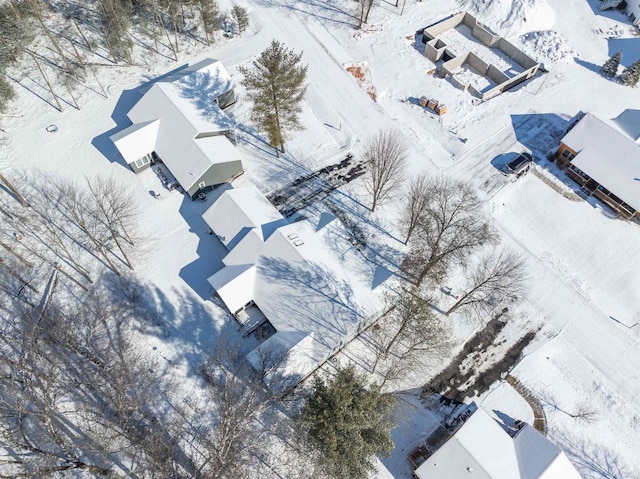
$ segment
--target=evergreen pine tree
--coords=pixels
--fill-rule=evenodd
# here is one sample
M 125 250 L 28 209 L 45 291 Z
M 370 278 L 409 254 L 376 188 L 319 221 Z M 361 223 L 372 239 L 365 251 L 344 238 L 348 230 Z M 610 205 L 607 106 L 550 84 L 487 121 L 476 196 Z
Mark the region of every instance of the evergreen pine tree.
M 639 59 L 623 71 L 621 78 L 622 84 L 627 86 L 631 86 L 633 87 L 637 85 L 640 80 L 640 59 Z
M 99 20 L 102 25 L 102 33 L 105 44 L 111 55 L 114 62 L 123 59 L 129 61 L 131 58 L 133 43 L 129 37 L 129 30 L 132 20 L 132 5 L 125 0 L 98 0 L 97 6 L 98 8 Z
M 354 367 L 350 367 L 338 369 L 335 375 L 326 381 L 316 376 L 311 394 L 307 399 L 298 420 L 311 445 L 318 450 L 322 467 L 329 476 L 336 479 L 366 479 L 376 470 L 372 462 L 374 454 L 388 454 L 394 446 L 389 433 L 393 425 L 386 418 L 394 403 L 393 396 L 380 394 L 378 387 L 368 387 L 364 377 L 356 374 Z
M 216 0 L 197 0 L 197 5 L 200 12 L 206 38 L 207 44 L 211 44 L 211 37 L 214 31 L 218 29 L 220 24 L 220 8 Z
M 238 69 L 244 76 L 242 83 L 252 104 L 252 120 L 268 137 L 270 145 L 274 147 L 278 156 L 280 149 L 284 154 L 284 136 L 287 131 L 303 129 L 297 115 L 302 111 L 301 103 L 307 88 L 305 84 L 308 66 L 301 64 L 301 53 L 296 53 L 274 40 L 268 48 L 263 51 L 250 67 L 239 67 Z
M 621 60 L 622 54 L 621 52 L 617 52 L 605 62 L 600 71 L 604 76 L 608 78 L 612 78 L 616 76 L 619 64 Z
M 245 31 L 249 24 L 249 19 L 247 11 L 244 7 L 234 4 L 231 11 L 231 15 L 233 19 L 236 23 L 238 27 L 238 31 L 240 35 Z

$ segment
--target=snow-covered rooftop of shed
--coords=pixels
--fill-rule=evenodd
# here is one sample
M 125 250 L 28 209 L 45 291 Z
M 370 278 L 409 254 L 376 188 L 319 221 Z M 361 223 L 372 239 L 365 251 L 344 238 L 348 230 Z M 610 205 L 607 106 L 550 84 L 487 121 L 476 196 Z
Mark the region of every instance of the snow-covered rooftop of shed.
M 574 165 L 607 189 L 637 210 L 640 210 L 640 147 L 629 138 L 588 112 L 562 139 L 563 143 L 578 153 L 572 161 Z

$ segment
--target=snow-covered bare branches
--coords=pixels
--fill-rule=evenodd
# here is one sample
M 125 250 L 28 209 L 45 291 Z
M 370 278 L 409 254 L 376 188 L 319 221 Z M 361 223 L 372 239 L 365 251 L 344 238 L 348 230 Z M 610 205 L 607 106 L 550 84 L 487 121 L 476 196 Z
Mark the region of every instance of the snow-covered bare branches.
M 430 179 L 425 186 L 426 205 L 419 217 L 412 233 L 409 243 L 411 250 L 402 265 L 407 275 L 419 285 L 426 279 L 438 282 L 444 278 L 452 265 L 465 263 L 471 253 L 480 247 L 495 240 L 495 233 L 485 220 L 480 201 L 468 184 L 447 177 L 436 177 Z
M 526 278 L 524 262 L 521 257 L 514 252 L 502 247 L 486 253 L 472 266 L 467 276 L 468 280 L 466 292 L 459 296 L 455 304 L 444 314 L 448 315 L 462 307 L 469 306 L 492 307 L 508 298 L 515 297 L 522 292 Z
M 382 130 L 366 143 L 362 155 L 363 161 L 367 169 L 364 179 L 364 185 L 371 197 L 371 210 L 375 211 L 376 206 L 391 198 L 401 186 L 404 180 L 408 150 L 407 145 L 401 133 L 396 130 Z
M 412 179 L 405 194 L 404 202 L 401 209 L 399 222 L 403 233 L 405 237 L 404 243 L 407 244 L 419 222 L 420 218 L 428 204 L 429 178 L 426 174 L 422 174 Z
M 430 303 L 419 289 L 414 287 L 403 287 L 396 293 L 391 294 L 387 297 L 388 311 L 374 326 L 368 330 L 367 335 L 374 347 L 375 358 L 372 370 L 382 377 L 379 385 L 381 389 L 386 385 L 406 378 L 408 374 L 417 372 L 428 367 L 432 360 L 445 357 L 450 349 L 449 328 L 434 314 Z

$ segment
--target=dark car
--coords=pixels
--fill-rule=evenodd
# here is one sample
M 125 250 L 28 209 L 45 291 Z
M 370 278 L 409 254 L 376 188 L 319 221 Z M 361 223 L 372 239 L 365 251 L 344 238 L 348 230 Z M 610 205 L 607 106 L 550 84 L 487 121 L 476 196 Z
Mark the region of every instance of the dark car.
M 533 160 L 532 155 L 527 152 L 523 152 L 518 154 L 515 158 L 506 165 L 506 172 L 514 174 L 518 174 L 528 169 Z

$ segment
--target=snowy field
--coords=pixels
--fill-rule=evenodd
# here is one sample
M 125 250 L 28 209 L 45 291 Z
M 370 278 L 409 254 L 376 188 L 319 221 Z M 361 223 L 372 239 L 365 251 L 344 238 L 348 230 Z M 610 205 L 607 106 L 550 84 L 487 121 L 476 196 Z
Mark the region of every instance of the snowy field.
M 351 150 L 356 157 L 364 141 L 381 128 L 399 128 L 411 144 L 410 175 L 443 173 L 472 182 L 505 242 L 525 256 L 530 277 L 526 294 L 514 317 L 528 327 L 542 329 L 512 374 L 539 398 L 547 415 L 549 437 L 563 447 L 585 478 L 640 478 L 640 230 L 640 226 L 617 220 L 600 204 L 577 197 L 565 177 L 544 158 L 571 117 L 582 109 L 608 121 L 627 108 L 640 108 L 640 88 L 627 88 L 598 74 L 599 66 L 616 50 L 623 50 L 623 66 L 640 58 L 640 42 L 626 18 L 617 12 L 597 12 L 594 0 L 407 0 L 403 15 L 391 2 L 381 1 L 372 9 L 370 28 L 354 36 L 353 1 L 250 0 L 250 29 L 241 37 L 222 40 L 210 49 L 195 43 L 184 46 L 179 63 L 151 54 L 142 67 L 104 67 L 109 96 L 105 99 L 87 90 L 80 97 L 81 110 L 68 107 L 61 114 L 26 89 L 21 89 L 12 110 L 1 118 L 0 170 L 10 178 L 49 173 L 79 180 L 97 174 L 111 175 L 132 188 L 140 211 L 140 227 L 147 239 L 134 274 L 150 288 L 167 328 L 165 337 L 144 338 L 142 347 L 187 367 L 195 365 L 201 352 L 210 350 L 221 333 L 234 335 L 235 324 L 227 311 L 212 301 L 207 278 L 222 267 L 223 246 L 209 235 L 201 215 L 223 190 L 219 188 L 202 203 L 163 189 L 152 169 L 136 175 L 122 162 L 108 137 L 128 124 L 125 115 L 139 96 L 136 88 L 165 73 L 207 57 L 220 59 L 238 82 L 237 67 L 250 61 L 274 38 L 303 53 L 303 61 L 309 65 L 309 86 L 301 119 L 306 129 L 291 136 L 284 158 L 276 158 L 249 122 L 249 106 L 240 87 L 236 104 L 226 110 L 238 124 L 240 149 L 246 154 L 245 173 L 233 186 L 254 184 L 267 193 L 308 172 L 340 160 Z M 429 73 L 436 66 L 418 52 L 413 39 L 414 31 L 464 8 L 498 33 L 531 52 L 549 71 L 484 103 Z M 406 455 L 434 429 L 437 420 L 417 402 L 415 393 L 426 381 L 413 376 L 402 388 L 407 399 L 400 401 L 393 456 L 382 461 L 391 473 L 380 477 L 410 478 Z M 402 252 L 394 202 L 383 205 L 372 215 L 363 205 L 367 200 L 359 181 L 336 193 L 336 199 L 382 229 L 372 240 Z M 515 391 L 503 382 L 476 399 L 489 410 L 531 421 L 532 413 Z M 510 155 L 526 149 L 535 152 L 537 172 L 514 182 L 499 171 Z M 355 64 L 367 66 L 376 102 L 345 68 Z M 416 104 L 423 94 L 447 105 L 447 114 L 439 118 Z M 460 339 L 468 337 L 475 327 L 461 311 L 450 318 Z M 593 413 L 590 422 L 572 418 L 570 414 L 585 402 Z M 348 361 L 356 355 L 347 348 L 341 360 Z M 58 126 L 54 134 L 45 129 L 51 124 Z M 523 332 L 518 326 L 504 331 Z

